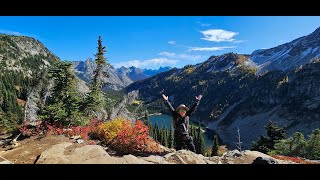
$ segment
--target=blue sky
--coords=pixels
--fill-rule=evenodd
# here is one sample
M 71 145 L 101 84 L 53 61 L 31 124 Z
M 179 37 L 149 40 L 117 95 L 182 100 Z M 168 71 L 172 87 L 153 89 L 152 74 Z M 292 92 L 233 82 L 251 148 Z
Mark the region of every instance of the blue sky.
M 213 55 L 220 55 L 229 52 L 233 52 L 241 54 L 251 54 L 255 49 L 270 48 L 291 41 L 299 37 L 307 35 L 320 26 L 320 16 L 12 16 L 0 16 L 0 33 L 31 36 L 39 40 L 52 52 L 63 60 L 85 60 L 89 58 L 93 58 L 96 51 L 98 35 L 102 35 L 103 45 L 106 46 L 107 51 L 105 55 L 109 63 L 117 67 L 122 66 L 136 66 L 142 68 L 149 68 L 153 69 L 162 66 L 182 67 L 188 64 L 195 64 L 206 60 Z

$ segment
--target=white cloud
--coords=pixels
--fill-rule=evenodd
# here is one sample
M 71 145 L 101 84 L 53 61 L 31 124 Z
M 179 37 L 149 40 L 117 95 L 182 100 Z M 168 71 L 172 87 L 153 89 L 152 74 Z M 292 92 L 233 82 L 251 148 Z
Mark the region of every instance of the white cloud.
M 157 55 L 166 56 L 172 58 L 184 60 L 190 60 L 194 61 L 204 58 L 203 56 L 197 55 L 187 54 L 185 53 L 181 54 L 177 54 L 169 52 L 161 52 Z
M 169 44 L 174 45 L 176 44 L 176 41 L 168 41 Z
M 175 53 L 167 52 L 160 52 L 158 55 L 170 57 L 174 57 L 177 55 Z
M 154 69 L 158 69 L 161 66 L 173 66 L 179 62 L 179 60 L 173 60 L 165 58 L 152 58 L 154 59 L 144 60 L 134 60 L 123 62 L 116 63 L 115 62 L 114 67 L 118 68 L 123 66 L 125 67 L 129 67 L 134 66 L 140 68 Z
M 206 26 L 211 26 L 211 24 L 206 23 L 202 23 L 198 21 L 199 22 L 195 22 L 201 25 L 199 26 L 208 27 Z
M 200 31 L 204 36 L 204 38 L 201 38 L 201 39 L 209 41 L 218 42 L 225 42 L 223 41 L 231 42 L 235 40 L 236 39 L 233 39 L 234 36 L 239 34 L 238 32 L 234 32 L 220 29 L 211 29 L 204 31 Z
M 235 46 L 222 46 L 220 47 L 192 47 L 186 52 L 195 51 L 216 51 L 228 49 L 233 48 L 235 48 Z

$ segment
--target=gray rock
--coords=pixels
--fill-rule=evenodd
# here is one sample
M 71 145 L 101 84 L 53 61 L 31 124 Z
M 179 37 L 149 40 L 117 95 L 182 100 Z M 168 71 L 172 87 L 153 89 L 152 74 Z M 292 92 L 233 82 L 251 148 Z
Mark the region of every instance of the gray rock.
M 239 150 L 233 150 L 228 152 L 224 155 L 227 157 L 238 157 L 242 156 L 242 155 Z
M 84 142 L 84 140 L 82 139 L 78 139 L 75 141 L 79 144 L 85 143 Z
M 0 164 L 14 164 L 12 162 L 0 156 Z

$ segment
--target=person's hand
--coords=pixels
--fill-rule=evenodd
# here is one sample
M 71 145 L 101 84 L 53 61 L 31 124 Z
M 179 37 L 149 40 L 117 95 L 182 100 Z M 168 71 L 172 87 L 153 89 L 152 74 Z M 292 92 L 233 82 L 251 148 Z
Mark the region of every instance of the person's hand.
M 167 101 L 168 100 L 168 96 L 167 96 L 163 94 L 162 95 L 163 99 Z
M 200 101 L 202 97 L 202 95 L 197 95 L 199 96 L 195 96 L 196 100 Z

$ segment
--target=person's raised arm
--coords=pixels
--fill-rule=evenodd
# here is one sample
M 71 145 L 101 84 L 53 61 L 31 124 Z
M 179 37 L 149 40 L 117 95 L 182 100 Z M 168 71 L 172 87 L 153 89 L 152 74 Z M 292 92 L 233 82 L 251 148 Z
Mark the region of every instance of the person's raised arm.
M 189 116 L 190 116 L 199 104 L 200 101 L 202 97 L 202 95 L 197 95 L 199 96 L 195 96 L 196 101 L 193 105 L 187 112 L 186 114 Z
M 162 95 L 163 99 L 165 100 L 167 105 L 172 112 L 176 111 L 175 110 L 172 106 L 168 99 L 168 96 L 167 96 L 163 94 Z

